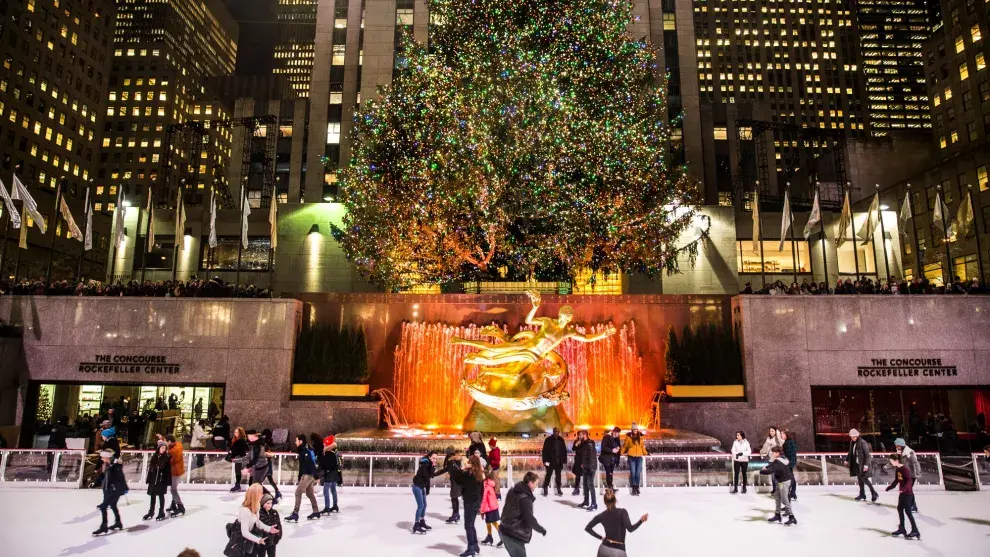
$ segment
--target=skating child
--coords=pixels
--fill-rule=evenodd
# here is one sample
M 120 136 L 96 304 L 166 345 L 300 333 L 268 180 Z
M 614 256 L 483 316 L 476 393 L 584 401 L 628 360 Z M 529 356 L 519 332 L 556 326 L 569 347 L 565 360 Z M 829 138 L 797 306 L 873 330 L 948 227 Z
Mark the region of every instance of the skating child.
M 450 484 L 450 498 L 452 510 L 452 514 L 446 521 L 447 524 L 452 524 L 460 521 L 460 498 L 462 494 L 462 489 L 460 485 L 451 478 Z M 448 447 L 445 452 L 445 457 L 442 468 L 446 471 L 451 463 L 457 468 L 460 468 L 460 460 L 457 456 L 462 454 L 460 450 L 456 450 L 452 447 Z
M 276 547 L 281 538 L 281 522 L 279 512 L 273 507 L 274 501 L 272 495 L 264 494 L 261 499 L 261 507 L 259 513 L 259 521 L 263 524 L 277 529 L 276 533 L 267 535 L 264 539 L 264 549 L 266 557 L 275 557 L 276 553 Z M 260 552 L 257 556 L 261 557 Z
M 492 545 L 494 542 L 492 534 L 493 528 L 498 531 L 500 518 L 499 508 L 500 488 L 498 473 L 498 469 L 490 469 L 483 484 L 483 494 L 480 509 L 486 523 L 487 537 L 480 543 L 483 545 Z M 502 542 L 499 540 L 498 546 L 502 547 Z
M 895 480 L 887 487 L 886 491 L 890 491 L 895 487 L 899 487 L 899 496 L 897 509 L 899 517 L 899 528 L 890 535 L 895 536 L 905 535 L 905 539 L 920 538 L 920 533 L 917 528 L 912 512 L 914 501 L 912 474 L 909 466 L 906 466 L 901 455 L 892 453 L 889 458 L 890 463 L 895 469 Z M 906 533 L 904 519 L 906 514 L 912 527 L 911 533 Z
M 122 466 L 114 457 L 112 451 L 105 450 L 100 452 L 100 456 L 102 463 L 101 473 L 98 483 L 102 487 L 103 501 L 97 508 L 100 510 L 102 519 L 100 528 L 93 532 L 93 536 L 98 536 L 114 531 L 123 529 L 117 505 L 118 499 L 128 490 Z M 112 511 L 115 519 L 114 524 L 108 527 L 108 509 Z
M 782 522 L 782 511 L 790 516 L 785 525 L 795 525 L 797 522 L 790 505 L 789 494 L 790 482 L 794 481 L 793 474 L 789 466 L 789 461 L 782 456 L 783 449 L 779 446 L 775 446 L 770 449 L 770 464 L 761 470 L 760 474 L 772 476 L 776 484 L 775 498 L 776 504 L 776 513 L 767 522 Z

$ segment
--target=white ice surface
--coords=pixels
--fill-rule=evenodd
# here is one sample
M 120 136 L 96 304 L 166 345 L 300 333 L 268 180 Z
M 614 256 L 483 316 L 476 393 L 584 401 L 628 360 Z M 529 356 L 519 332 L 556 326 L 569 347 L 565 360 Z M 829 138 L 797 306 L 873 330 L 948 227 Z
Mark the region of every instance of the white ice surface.
M 803 490 L 794 510 L 800 525 L 788 528 L 764 522 L 772 514 L 773 502 L 766 494 L 731 495 L 722 491 L 649 489 L 639 498 L 620 491 L 620 502 L 634 518 L 650 512 L 649 522 L 626 538 L 629 556 L 773 555 L 845 557 L 871 555 L 970 557 L 990 555 L 990 493 L 919 492 L 918 500 L 922 513 L 918 518 L 923 541 L 904 541 L 887 535 L 896 527 L 896 493 L 883 493 L 877 505 L 853 502 L 854 489 L 841 492 Z M 233 520 L 240 497 L 225 492 L 184 492 L 186 516 L 161 522 L 140 520 L 147 510 L 148 496 L 132 492 L 120 508 L 126 531 L 93 539 L 90 533 L 98 527 L 100 493 L 94 490 L 0 489 L 0 555 L 12 557 L 33 556 L 97 555 L 125 557 L 174 557 L 185 547 L 195 548 L 205 557 L 220 557 L 226 540 L 224 525 Z M 364 491 L 340 490 L 340 514 L 316 521 L 287 524 L 277 554 L 282 557 L 325 555 L 374 557 L 449 556 L 459 554 L 465 546 L 463 525 L 445 525 L 442 519 L 450 513 L 449 500 L 443 490 L 436 490 L 428 497 L 428 522 L 434 529 L 426 535 L 410 535 L 415 506 L 412 493 L 397 489 Z M 536 535 L 529 549 L 529 556 L 595 556 L 598 541 L 582 532 L 591 515 L 574 507 L 580 500 L 575 497 L 536 497 L 536 517 L 549 530 L 546 538 Z M 283 518 L 292 511 L 291 491 L 279 506 Z M 505 550 L 482 548 L 482 555 L 507 556 Z M 479 540 L 484 538 L 484 524 L 478 519 Z M 311 506 L 304 497 L 302 511 L 309 514 Z

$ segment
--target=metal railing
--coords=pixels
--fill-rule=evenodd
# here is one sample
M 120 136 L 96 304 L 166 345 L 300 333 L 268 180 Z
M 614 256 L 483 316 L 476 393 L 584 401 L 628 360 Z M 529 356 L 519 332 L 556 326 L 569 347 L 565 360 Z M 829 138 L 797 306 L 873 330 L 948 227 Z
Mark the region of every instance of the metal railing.
M 44 486 L 70 488 L 80 488 L 97 476 L 99 457 L 79 450 L 0 449 L 0 487 Z M 732 461 L 729 454 L 659 454 L 645 457 L 642 483 L 647 488 L 686 487 L 727 487 L 732 485 Z M 344 454 L 341 487 L 410 487 L 422 454 Z M 185 451 L 185 476 L 181 483 L 187 488 L 210 490 L 230 487 L 235 482 L 235 466 L 225 460 L 226 452 Z M 846 453 L 800 453 L 795 473 L 799 486 L 843 486 L 857 484 L 856 478 L 850 475 Z M 502 457 L 503 471 L 500 479 L 503 487 L 511 486 L 530 470 L 542 475 L 545 471 L 539 455 L 507 455 Z M 134 489 L 144 486 L 152 451 L 122 451 L 120 459 L 129 486 Z M 917 453 L 923 471 L 916 483 L 922 486 L 945 487 L 943 459 L 938 453 Z M 298 463 L 296 453 L 278 453 L 271 459 L 273 479 L 281 486 L 291 486 L 297 483 Z M 990 461 L 980 453 L 951 458 L 966 460 L 965 466 L 971 466 L 976 490 L 990 485 Z M 755 454 L 747 469 L 749 484 L 755 487 L 769 487 L 769 477 L 757 473 L 767 463 Z M 892 472 L 888 462 L 879 454 L 874 457 L 873 477 L 876 484 L 892 481 Z M 614 486 L 629 487 L 628 459 L 623 458 L 614 471 Z M 449 481 L 445 475 L 433 480 L 434 487 L 449 487 Z M 600 464 L 596 476 L 596 486 L 602 486 L 604 471 Z M 570 472 L 573 460 L 572 455 L 563 470 Z M 951 465 L 958 469 L 961 463 L 957 460 Z

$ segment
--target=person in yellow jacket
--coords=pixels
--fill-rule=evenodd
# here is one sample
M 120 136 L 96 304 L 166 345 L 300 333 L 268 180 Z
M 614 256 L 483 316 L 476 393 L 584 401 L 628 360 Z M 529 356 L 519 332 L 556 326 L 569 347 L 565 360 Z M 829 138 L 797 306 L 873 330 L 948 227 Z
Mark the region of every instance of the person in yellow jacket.
M 171 466 L 171 486 L 172 504 L 169 510 L 171 517 L 185 514 L 185 509 L 178 491 L 178 485 L 185 474 L 185 464 L 183 454 L 183 448 L 181 442 L 177 441 L 174 435 L 170 434 L 166 436 Z
M 631 494 L 636 496 L 640 495 L 639 489 L 642 484 L 642 475 L 645 458 L 648 453 L 643 442 L 643 432 L 639 429 L 638 424 L 634 422 L 632 425 L 631 430 L 626 436 L 622 445 L 621 454 L 627 457 L 630 471 L 630 484 Z

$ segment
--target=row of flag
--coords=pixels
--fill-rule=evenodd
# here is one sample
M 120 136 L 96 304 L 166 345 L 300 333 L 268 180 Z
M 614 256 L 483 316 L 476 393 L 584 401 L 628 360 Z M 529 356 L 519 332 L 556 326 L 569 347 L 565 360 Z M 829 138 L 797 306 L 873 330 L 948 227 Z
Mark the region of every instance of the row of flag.
M 12 191 L 8 191 L 5 184 L 0 179 L 0 197 L 10 217 L 10 225 L 15 229 L 20 229 L 19 248 L 27 250 L 27 226 L 22 226 L 23 222 L 29 216 L 38 227 L 42 234 L 47 233 L 47 226 L 43 217 L 40 213 L 36 202 L 30 194 L 27 188 L 17 176 L 13 175 L 13 186 Z M 92 208 L 89 202 L 89 187 L 86 191 L 85 206 L 86 229 L 84 234 L 79 228 L 60 190 L 61 183 L 56 194 L 58 201 L 58 211 L 66 223 L 71 237 L 83 243 L 86 251 L 92 249 Z M 19 214 L 14 205 L 13 200 L 22 200 L 22 210 Z
M 974 222 L 975 215 L 971 195 L 966 195 L 958 208 L 955 216 L 951 218 L 949 210 L 938 191 L 933 212 L 933 225 L 942 232 L 944 238 L 950 241 L 959 235 L 966 236 Z M 853 231 L 861 241 L 868 241 L 872 238 L 879 223 L 880 213 L 879 192 L 871 202 L 866 219 L 860 227 L 859 232 Z M 846 191 L 841 215 L 836 229 L 835 240 L 837 247 L 846 242 L 845 231 L 853 225 L 853 219 L 849 193 Z M 778 251 L 782 251 L 791 226 L 792 216 L 789 199 L 789 192 L 785 191 L 780 238 Z M 759 250 L 760 233 L 759 192 L 754 192 L 752 203 L 753 235 L 752 250 Z M 809 239 L 815 226 L 821 222 L 821 212 L 819 202 L 819 195 L 816 191 L 811 212 L 803 232 L 804 238 Z M 898 218 L 901 235 L 907 235 L 907 222 L 912 219 L 913 213 L 911 208 L 910 191 L 905 196 Z

